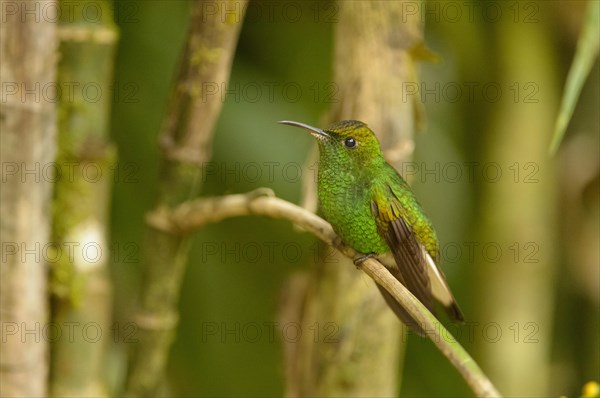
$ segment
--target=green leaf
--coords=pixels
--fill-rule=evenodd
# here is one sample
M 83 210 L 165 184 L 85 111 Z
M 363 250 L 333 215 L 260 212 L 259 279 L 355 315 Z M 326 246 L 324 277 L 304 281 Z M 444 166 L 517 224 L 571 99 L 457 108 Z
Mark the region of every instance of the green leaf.
M 551 154 L 555 154 L 562 141 L 582 88 L 598 54 L 600 46 L 600 2 L 595 0 L 590 0 L 587 5 L 585 22 L 578 40 L 575 57 L 572 64 L 567 77 L 564 94 L 562 99 L 559 113 L 556 121 L 554 133 L 549 149 Z

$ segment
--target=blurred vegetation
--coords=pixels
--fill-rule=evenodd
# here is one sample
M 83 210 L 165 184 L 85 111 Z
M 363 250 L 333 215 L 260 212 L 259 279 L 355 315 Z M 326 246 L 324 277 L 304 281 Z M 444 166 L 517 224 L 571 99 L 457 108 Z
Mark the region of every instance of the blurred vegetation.
M 415 161 L 403 169 L 437 229 L 445 259 L 443 267 L 468 320 L 482 324 L 495 318 L 494 312 L 481 316 L 480 309 L 505 306 L 503 302 L 484 303 L 488 298 L 479 286 L 495 283 L 476 279 L 499 264 L 484 257 L 478 248 L 469 259 L 467 242 L 485 243 L 494 239 L 495 226 L 486 224 L 486 242 L 479 235 L 481 210 L 492 211 L 483 201 L 490 183 L 481 177 L 481 168 L 474 166 L 474 179 L 467 178 L 468 165 L 498 161 L 506 178 L 512 178 L 510 164 L 487 158 L 484 149 L 489 141 L 503 141 L 496 127 L 499 103 L 512 102 L 516 110 L 558 105 L 582 24 L 586 2 L 503 2 L 479 1 L 470 8 L 458 2 L 427 2 L 425 16 L 426 44 L 443 58 L 441 62 L 421 65 L 421 95 L 427 114 L 427 126 L 416 140 Z M 196 235 L 182 292 L 179 331 L 171 354 L 166 393 L 178 396 L 280 396 L 283 390 L 283 370 L 279 328 L 271 338 L 269 325 L 276 321 L 279 298 L 287 276 L 304 268 L 316 251 L 316 240 L 281 221 L 243 217 L 207 227 Z M 205 195 L 242 192 L 261 186 L 272 187 L 279 197 L 298 203 L 302 187 L 297 174 L 312 148 L 311 137 L 279 127 L 274 122 L 285 118 L 320 125 L 321 118 L 336 98 L 331 79 L 335 4 L 304 1 L 280 3 L 252 1 L 241 33 L 227 96 L 219 87 L 225 103 L 215 136 L 213 157 L 204 188 Z M 142 236 L 144 213 L 151 208 L 159 156 L 157 137 L 187 26 L 188 3 L 184 1 L 129 1 L 116 2 L 115 16 L 121 35 L 115 72 L 112 138 L 119 150 L 112 209 L 112 276 L 115 286 L 116 320 L 122 329 L 126 325 L 138 289 L 141 269 L 139 247 Z M 556 212 L 554 235 L 558 236 L 551 281 L 553 330 L 547 331 L 550 382 L 543 394 L 578 396 L 585 381 L 600 379 L 598 271 L 599 210 L 598 63 L 596 59 L 557 157 L 547 161 L 561 174 L 549 202 L 571 206 L 575 212 Z M 469 390 L 452 367 L 428 341 L 410 337 L 402 378 L 402 396 L 471 396 Z M 505 81 L 506 71 L 513 63 L 527 62 L 519 44 L 526 36 L 499 37 L 513 24 L 543 40 L 546 51 L 535 52 L 535 68 L 555 62 L 556 66 L 543 72 L 552 74 L 559 87 L 544 87 L 533 71 L 527 81 Z M 502 338 L 495 344 L 484 338 L 480 327 L 470 336 L 468 326 L 451 328 L 470 353 L 484 364 L 494 363 L 494 358 L 483 358 L 486 344 L 523 345 L 523 333 L 516 339 L 508 323 L 501 323 Z M 121 334 L 111 352 L 116 364 L 125 355 L 128 340 Z M 247 325 L 258 325 L 262 335 L 256 342 L 241 332 Z M 531 135 L 548 147 L 553 133 L 551 128 Z M 513 187 L 514 197 L 507 199 L 507 209 L 520 201 L 519 187 Z M 514 264 L 514 281 L 519 281 L 519 268 L 529 266 L 521 260 Z M 457 164 L 463 176 L 455 180 L 450 166 Z M 494 100 L 492 88 L 500 87 L 502 101 Z M 515 254 L 502 241 L 503 257 Z M 545 260 L 544 242 L 538 242 L 541 262 Z M 584 170 L 587 177 L 579 184 L 571 184 Z M 520 387 L 496 384 L 501 392 Z M 567 167 L 571 159 L 579 159 L 578 167 Z M 120 383 L 116 369 L 111 375 L 115 384 Z M 547 124 L 553 124 L 556 114 L 549 114 Z M 510 283 L 498 288 L 510 291 Z M 588 242 L 578 246 L 575 240 Z

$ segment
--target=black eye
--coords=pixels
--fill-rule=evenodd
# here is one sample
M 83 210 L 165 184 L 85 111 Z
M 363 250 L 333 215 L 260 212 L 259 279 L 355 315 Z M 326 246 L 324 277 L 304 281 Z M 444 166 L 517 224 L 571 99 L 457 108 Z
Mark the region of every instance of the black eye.
M 356 147 L 356 141 L 353 137 L 349 137 L 344 140 L 344 145 L 348 148 L 352 148 Z

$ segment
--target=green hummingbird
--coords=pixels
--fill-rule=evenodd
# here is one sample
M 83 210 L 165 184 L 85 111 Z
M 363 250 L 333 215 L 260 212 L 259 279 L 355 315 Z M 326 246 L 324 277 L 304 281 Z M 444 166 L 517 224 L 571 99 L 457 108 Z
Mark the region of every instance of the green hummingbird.
M 368 256 L 374 256 L 434 314 L 434 300 L 442 305 L 451 319 L 458 322 L 465 320 L 439 266 L 440 260 L 439 243 L 432 225 L 407 183 L 384 158 L 378 141 L 374 133 L 365 123 L 354 120 L 343 120 L 323 129 L 292 121 L 280 121 L 279 123 L 303 128 L 317 138 L 320 155 L 318 170 L 318 196 L 321 212 L 345 244 Z M 424 336 L 424 332 L 410 316 L 385 289 L 377 285 L 386 302 L 401 320 L 419 334 Z M 362 261 L 363 257 L 354 261 Z

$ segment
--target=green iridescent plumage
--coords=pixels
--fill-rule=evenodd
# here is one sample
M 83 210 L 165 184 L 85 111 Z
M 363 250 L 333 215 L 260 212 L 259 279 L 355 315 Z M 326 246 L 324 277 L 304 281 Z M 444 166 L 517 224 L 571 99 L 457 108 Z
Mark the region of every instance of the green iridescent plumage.
M 463 317 L 437 265 L 439 261 L 439 244 L 433 227 L 407 184 L 391 165 L 385 161 L 375 134 L 363 122 L 349 120 L 336 123 L 322 130 L 297 122 L 283 121 L 282 123 L 306 129 L 318 139 L 320 158 L 318 176 L 318 193 L 320 209 L 342 240 L 360 253 L 373 254 L 430 310 L 434 311 L 433 299 L 440 302 L 454 320 L 462 321 Z M 422 333 L 418 326 L 387 292 L 380 288 L 387 302 L 401 319 L 418 332 Z

